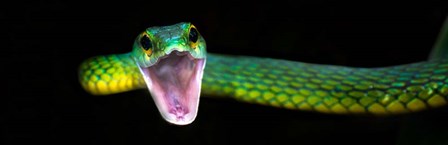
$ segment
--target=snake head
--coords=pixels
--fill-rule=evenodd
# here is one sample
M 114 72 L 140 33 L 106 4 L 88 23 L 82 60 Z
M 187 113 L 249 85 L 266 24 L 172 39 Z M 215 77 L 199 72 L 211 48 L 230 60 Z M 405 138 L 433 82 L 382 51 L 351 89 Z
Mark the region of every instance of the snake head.
M 166 121 L 176 125 L 186 125 L 192 123 L 195 119 L 197 115 L 203 72 L 206 61 L 206 45 L 205 41 L 198 31 L 195 26 L 190 23 L 183 22 L 172 25 L 160 27 L 156 26 L 148 28 L 137 37 L 134 43 L 132 54 L 135 61 L 139 67 L 141 73 L 146 83 L 148 89 L 161 115 Z

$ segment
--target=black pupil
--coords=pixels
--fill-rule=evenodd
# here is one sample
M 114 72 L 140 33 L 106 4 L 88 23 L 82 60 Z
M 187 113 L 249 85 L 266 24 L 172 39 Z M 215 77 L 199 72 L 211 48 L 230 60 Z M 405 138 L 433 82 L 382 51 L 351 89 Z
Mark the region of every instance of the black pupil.
M 198 33 L 196 29 L 195 28 L 191 28 L 190 31 L 189 36 L 189 40 L 194 43 L 196 43 L 198 39 Z
M 149 36 L 144 35 L 140 40 L 140 43 L 142 47 L 146 50 L 147 50 L 152 47 L 152 45 L 151 40 L 147 37 Z

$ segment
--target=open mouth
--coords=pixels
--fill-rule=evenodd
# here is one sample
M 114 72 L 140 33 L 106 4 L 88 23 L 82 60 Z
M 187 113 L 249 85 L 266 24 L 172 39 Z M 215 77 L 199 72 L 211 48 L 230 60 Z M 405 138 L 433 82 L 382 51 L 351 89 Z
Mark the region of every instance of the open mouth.
M 164 119 L 169 122 L 178 125 L 183 125 L 190 124 L 196 117 L 198 109 L 200 91 L 201 87 L 201 82 L 203 74 L 203 69 L 205 65 L 205 59 L 197 59 L 192 57 L 190 53 L 186 52 L 173 51 L 165 57 L 159 59 L 157 63 L 150 67 L 140 67 L 140 71 L 144 77 L 146 84 L 159 111 Z

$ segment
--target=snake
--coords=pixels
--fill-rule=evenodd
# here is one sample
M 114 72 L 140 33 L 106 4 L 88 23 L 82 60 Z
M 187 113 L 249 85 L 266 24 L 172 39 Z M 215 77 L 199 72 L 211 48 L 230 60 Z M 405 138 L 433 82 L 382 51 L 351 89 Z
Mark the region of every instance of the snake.
M 98 55 L 87 58 L 80 63 L 78 75 L 80 84 L 85 91 L 96 96 L 102 96 L 142 89 L 147 89 L 164 121 L 177 125 L 187 125 L 192 123 L 198 114 L 199 102 L 201 96 L 216 98 L 226 98 L 248 103 L 293 110 L 346 115 L 394 115 L 412 113 L 446 106 L 448 99 L 448 62 L 446 48 L 438 47 L 432 51 L 430 59 L 413 63 L 371 68 L 300 62 L 285 59 L 242 55 L 218 54 L 207 52 L 205 39 L 191 22 L 181 22 L 171 25 L 148 27 L 136 37 L 131 52 L 126 53 Z M 441 39 L 439 36 L 440 47 L 447 44 L 446 31 Z

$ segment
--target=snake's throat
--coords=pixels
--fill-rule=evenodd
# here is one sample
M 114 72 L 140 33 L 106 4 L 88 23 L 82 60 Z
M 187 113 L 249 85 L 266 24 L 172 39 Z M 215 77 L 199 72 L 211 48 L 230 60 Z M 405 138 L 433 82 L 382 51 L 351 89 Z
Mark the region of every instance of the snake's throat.
M 157 107 L 162 116 L 166 121 L 176 125 L 186 125 L 192 123 L 195 119 L 197 115 L 203 71 L 205 64 L 205 59 L 199 59 L 193 58 L 188 52 L 182 52 L 174 51 L 167 56 L 167 57 L 159 59 L 157 63 L 150 67 L 145 68 L 139 67 L 145 79 L 146 84 Z

